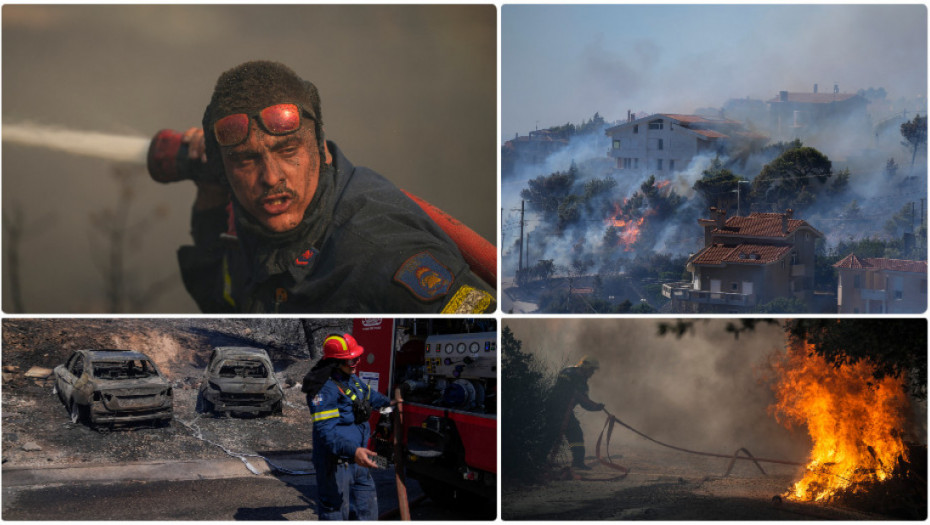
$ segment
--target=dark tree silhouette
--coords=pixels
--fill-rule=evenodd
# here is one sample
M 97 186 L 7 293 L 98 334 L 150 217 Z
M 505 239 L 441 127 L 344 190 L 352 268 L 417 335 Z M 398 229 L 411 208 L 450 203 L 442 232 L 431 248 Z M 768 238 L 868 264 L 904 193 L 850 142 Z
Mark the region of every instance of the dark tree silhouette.
M 927 120 L 926 116 L 922 117 L 918 114 L 910 121 L 901 124 L 900 131 L 903 138 L 902 145 L 909 148 L 912 152 L 912 156 L 911 169 L 913 169 L 915 162 L 917 153 L 927 144 Z

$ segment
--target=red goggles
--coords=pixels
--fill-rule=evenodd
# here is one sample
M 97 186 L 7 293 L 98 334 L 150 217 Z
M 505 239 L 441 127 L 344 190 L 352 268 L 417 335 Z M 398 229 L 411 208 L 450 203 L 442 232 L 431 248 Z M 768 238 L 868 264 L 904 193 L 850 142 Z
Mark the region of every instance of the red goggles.
M 295 132 L 300 128 L 301 120 L 301 110 L 296 104 L 286 103 L 267 107 L 251 117 L 259 120 L 265 131 L 273 135 L 285 135 Z M 213 126 L 216 139 L 221 146 L 234 146 L 244 141 L 248 136 L 250 127 L 250 115 L 246 113 L 238 113 L 226 116 L 216 121 Z

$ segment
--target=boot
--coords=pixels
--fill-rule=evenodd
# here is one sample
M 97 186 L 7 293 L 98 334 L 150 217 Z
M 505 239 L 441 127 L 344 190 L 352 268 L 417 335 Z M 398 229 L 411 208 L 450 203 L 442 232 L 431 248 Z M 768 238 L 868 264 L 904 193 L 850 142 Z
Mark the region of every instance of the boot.
M 584 460 L 585 454 L 585 450 L 583 446 L 576 446 L 571 449 L 573 459 L 572 460 L 572 468 L 575 470 L 591 470 L 591 467 L 585 465 Z

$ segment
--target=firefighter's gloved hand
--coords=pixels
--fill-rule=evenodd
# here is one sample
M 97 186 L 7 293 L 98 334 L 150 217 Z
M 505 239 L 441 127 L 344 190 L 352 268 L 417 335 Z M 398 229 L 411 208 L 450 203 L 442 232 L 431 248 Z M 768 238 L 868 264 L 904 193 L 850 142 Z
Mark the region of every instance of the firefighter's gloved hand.
M 354 457 L 355 463 L 361 466 L 368 468 L 378 468 L 377 464 L 372 461 L 369 457 L 376 456 L 378 455 L 375 452 L 363 447 L 358 447 L 355 451 Z
M 197 127 L 192 127 L 183 132 L 181 142 L 188 145 L 188 159 L 192 161 L 198 161 L 205 164 L 207 160 L 206 153 L 206 147 L 203 128 Z

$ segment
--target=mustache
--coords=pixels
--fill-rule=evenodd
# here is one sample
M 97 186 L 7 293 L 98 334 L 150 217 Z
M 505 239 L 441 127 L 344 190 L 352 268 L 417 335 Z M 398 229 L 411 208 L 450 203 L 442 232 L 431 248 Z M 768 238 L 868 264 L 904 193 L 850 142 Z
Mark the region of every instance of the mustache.
M 272 196 L 285 195 L 296 199 L 297 195 L 296 191 L 292 189 L 287 187 L 286 181 L 281 181 L 273 187 L 264 191 L 260 198 L 260 199 L 264 199 Z

